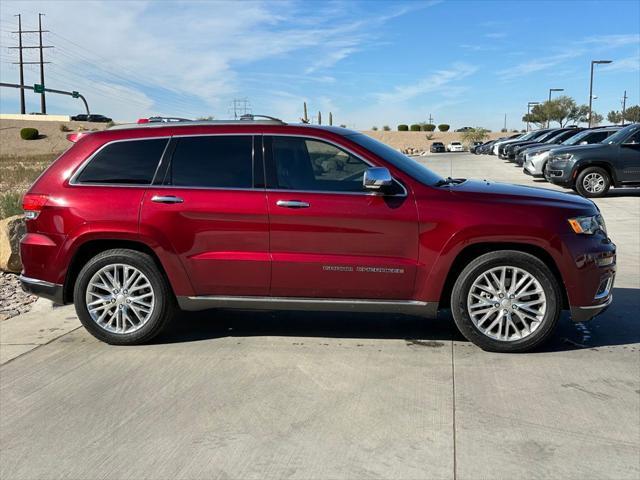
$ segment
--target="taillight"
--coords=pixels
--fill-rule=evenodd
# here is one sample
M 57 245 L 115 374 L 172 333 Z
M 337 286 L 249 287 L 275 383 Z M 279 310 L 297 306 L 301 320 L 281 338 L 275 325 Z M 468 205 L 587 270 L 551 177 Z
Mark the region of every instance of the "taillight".
M 31 220 L 37 218 L 39 214 L 42 209 L 46 204 L 48 200 L 48 195 L 32 194 L 25 194 L 22 204 L 24 212 L 25 217 L 27 220 Z
M 147 118 L 141 118 L 139 119 L 138 119 L 137 123 L 139 124 L 150 123 L 149 119 Z

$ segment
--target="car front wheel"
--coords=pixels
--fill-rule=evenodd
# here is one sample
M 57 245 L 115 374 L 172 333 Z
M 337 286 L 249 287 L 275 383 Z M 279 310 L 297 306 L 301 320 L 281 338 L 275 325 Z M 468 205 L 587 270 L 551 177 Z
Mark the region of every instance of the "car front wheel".
M 83 325 L 93 336 L 107 343 L 117 345 L 133 345 L 147 342 L 159 333 L 173 316 L 175 301 L 167 281 L 150 256 L 144 253 L 127 249 L 114 249 L 100 253 L 87 262 L 78 275 L 74 290 L 74 301 L 77 314 Z
M 595 198 L 605 196 L 611 185 L 611 179 L 608 173 L 605 169 L 598 167 L 588 167 L 581 171 L 577 176 L 575 186 L 578 193 L 584 197 Z
M 457 327 L 466 338 L 484 350 L 498 352 L 523 352 L 533 349 L 545 341 L 555 329 L 560 315 L 562 295 L 556 278 L 544 262 L 530 254 L 517 251 L 504 250 L 484 254 L 472 261 L 460 274 L 453 288 L 451 302 L 452 313 Z

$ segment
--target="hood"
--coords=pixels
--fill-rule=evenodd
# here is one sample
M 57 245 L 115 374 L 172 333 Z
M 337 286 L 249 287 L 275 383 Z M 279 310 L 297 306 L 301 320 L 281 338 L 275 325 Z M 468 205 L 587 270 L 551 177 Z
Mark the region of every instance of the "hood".
M 462 183 L 442 188 L 449 188 L 453 193 L 467 195 L 479 195 L 493 201 L 518 203 L 523 204 L 552 206 L 569 209 L 584 211 L 598 211 L 595 205 L 592 201 L 575 194 L 570 194 L 543 188 L 518 185 L 482 180 L 468 180 Z
M 526 149 L 526 153 L 529 155 L 533 153 L 536 153 L 548 151 L 548 150 L 562 148 L 557 144 L 542 144 L 538 145 L 534 145 L 530 146 Z
M 599 143 L 595 143 L 593 144 L 580 145 L 566 146 L 556 146 L 558 147 L 553 149 L 555 154 L 564 153 L 572 153 L 576 151 L 585 151 L 594 150 L 606 148 L 610 145 Z

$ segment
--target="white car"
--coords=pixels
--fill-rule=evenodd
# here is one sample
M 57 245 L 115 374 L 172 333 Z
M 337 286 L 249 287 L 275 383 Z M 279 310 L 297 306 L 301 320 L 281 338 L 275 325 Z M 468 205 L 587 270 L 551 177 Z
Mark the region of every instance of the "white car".
M 462 152 L 464 151 L 464 147 L 461 142 L 452 142 L 448 144 L 446 148 L 448 152 Z

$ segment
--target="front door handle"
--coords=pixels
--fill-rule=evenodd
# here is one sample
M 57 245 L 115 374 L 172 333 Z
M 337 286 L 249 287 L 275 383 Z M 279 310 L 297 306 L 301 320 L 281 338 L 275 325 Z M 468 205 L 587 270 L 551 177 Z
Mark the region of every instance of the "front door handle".
M 151 199 L 152 202 L 167 204 L 170 204 L 183 203 L 183 199 L 179 197 L 173 196 L 172 195 L 168 196 L 154 195 Z
M 311 205 L 307 202 L 296 200 L 278 200 L 276 203 L 277 206 L 287 208 L 307 208 Z

